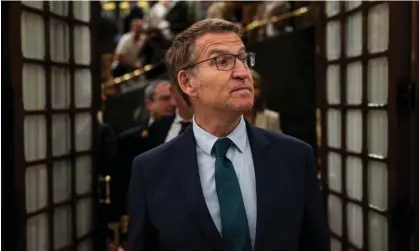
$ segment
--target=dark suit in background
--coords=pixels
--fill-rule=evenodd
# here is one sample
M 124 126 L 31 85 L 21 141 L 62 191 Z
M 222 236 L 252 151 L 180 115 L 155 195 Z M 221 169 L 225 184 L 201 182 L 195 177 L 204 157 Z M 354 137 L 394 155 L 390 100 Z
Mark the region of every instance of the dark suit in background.
M 227 251 L 208 210 L 202 191 L 198 169 L 195 137 L 191 126 L 183 134 L 167 143 L 139 156 L 134 160 L 129 193 L 130 206 L 129 243 L 131 251 L 155 250 L 210 251 Z M 247 125 L 247 130 L 254 162 L 257 199 L 257 221 L 254 251 L 330 251 L 327 221 L 324 214 L 320 189 L 316 176 L 315 163 L 312 148 L 307 144 L 288 136 Z
M 170 29 L 173 34 L 176 35 L 181 32 L 187 28 L 192 24 L 192 20 L 188 20 L 190 19 L 190 15 L 188 15 L 188 2 L 186 1 L 178 1 L 172 9 L 166 14 L 165 18 L 170 24 Z
M 117 156 L 118 166 L 112 176 L 113 182 L 112 196 L 114 203 L 118 209 L 119 215 L 122 215 L 126 214 L 127 206 L 127 201 L 126 203 L 128 189 L 131 173 L 132 163 L 135 157 L 163 143 L 164 143 L 166 136 L 175 117 L 174 115 L 161 118 L 151 123 L 147 122 L 140 126 L 132 128 L 118 135 L 117 139 L 118 141 L 118 154 Z

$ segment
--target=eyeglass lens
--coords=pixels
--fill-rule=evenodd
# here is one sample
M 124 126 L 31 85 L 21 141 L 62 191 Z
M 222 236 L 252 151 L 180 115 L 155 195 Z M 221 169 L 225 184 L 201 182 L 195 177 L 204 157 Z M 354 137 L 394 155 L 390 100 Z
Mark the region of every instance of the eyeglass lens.
M 254 53 L 241 53 L 243 54 L 235 55 L 230 54 L 222 55 L 221 55 L 215 58 L 216 65 L 219 70 L 230 70 L 234 68 L 236 61 L 236 57 L 243 63 L 247 65 L 249 67 L 254 67 L 255 57 Z

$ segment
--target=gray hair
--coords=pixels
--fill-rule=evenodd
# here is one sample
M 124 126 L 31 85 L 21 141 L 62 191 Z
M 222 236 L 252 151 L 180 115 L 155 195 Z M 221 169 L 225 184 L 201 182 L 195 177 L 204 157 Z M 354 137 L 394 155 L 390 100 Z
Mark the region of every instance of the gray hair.
M 171 85 L 171 83 L 167 80 L 153 80 L 155 81 L 151 81 L 146 87 L 144 91 L 144 101 L 145 101 L 149 99 L 153 101 L 154 100 L 155 90 L 158 85 L 163 84 Z

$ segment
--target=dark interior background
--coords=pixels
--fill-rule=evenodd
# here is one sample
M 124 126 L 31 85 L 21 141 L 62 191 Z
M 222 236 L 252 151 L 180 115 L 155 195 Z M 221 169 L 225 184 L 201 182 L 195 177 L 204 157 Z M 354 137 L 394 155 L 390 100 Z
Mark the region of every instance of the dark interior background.
M 262 81 L 262 88 L 266 103 L 267 108 L 279 112 L 283 132 L 300 139 L 311 145 L 316 153 L 316 117 L 315 112 L 316 108 L 315 47 L 315 31 L 313 27 L 304 29 L 274 37 L 258 43 L 251 44 L 249 50 L 256 53 L 256 57 L 255 70 L 261 75 Z

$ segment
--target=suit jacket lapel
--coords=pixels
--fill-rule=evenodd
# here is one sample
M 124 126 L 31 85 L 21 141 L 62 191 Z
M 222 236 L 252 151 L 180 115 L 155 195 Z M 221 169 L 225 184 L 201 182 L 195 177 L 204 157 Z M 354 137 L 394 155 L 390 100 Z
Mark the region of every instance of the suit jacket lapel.
M 263 133 L 261 129 L 253 127 L 246 123 L 247 127 L 248 136 L 251 148 L 254 165 L 255 173 L 256 184 L 257 204 L 257 212 L 256 233 L 254 251 L 259 251 L 264 250 L 262 245 L 265 234 L 264 233 L 266 224 L 269 219 L 269 215 L 268 210 L 270 207 L 270 203 L 272 203 L 269 196 L 271 188 L 271 183 L 267 182 L 269 177 L 269 170 L 268 166 L 272 164 L 269 160 L 269 151 L 267 151 L 268 142 Z
M 178 146 L 178 150 L 175 157 L 176 165 L 179 166 L 178 177 L 180 187 L 181 185 L 181 190 L 186 207 L 197 226 L 203 233 L 207 237 L 209 245 L 214 245 L 217 250 L 221 251 L 226 250 L 222 243 L 222 239 L 213 221 L 206 205 L 201 186 L 198 168 L 196 152 L 196 145 L 195 138 L 193 134 L 192 126 L 189 126 L 182 135 L 179 136 Z

